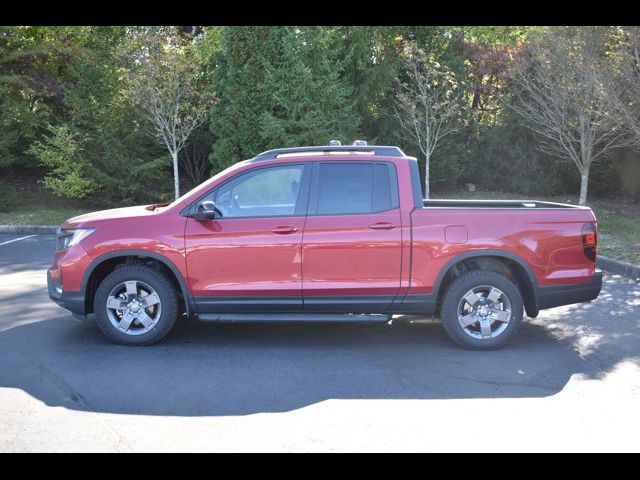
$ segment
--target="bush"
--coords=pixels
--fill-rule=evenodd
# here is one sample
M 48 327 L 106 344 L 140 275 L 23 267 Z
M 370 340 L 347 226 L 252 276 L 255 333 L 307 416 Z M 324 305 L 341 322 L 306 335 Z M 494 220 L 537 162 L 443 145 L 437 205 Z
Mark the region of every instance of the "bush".
M 50 125 L 48 129 L 51 135 L 42 142 L 38 141 L 33 144 L 29 151 L 45 166 L 51 170 L 44 178 L 44 185 L 58 196 L 82 199 L 96 189 L 92 183 L 89 174 L 90 165 L 83 156 L 82 148 L 83 140 L 82 135 L 67 125 L 62 124 L 55 126 Z
M 0 211 L 8 211 L 12 209 L 16 206 L 18 201 L 18 197 L 17 193 L 15 189 L 12 185 L 7 184 L 3 182 L 0 182 Z

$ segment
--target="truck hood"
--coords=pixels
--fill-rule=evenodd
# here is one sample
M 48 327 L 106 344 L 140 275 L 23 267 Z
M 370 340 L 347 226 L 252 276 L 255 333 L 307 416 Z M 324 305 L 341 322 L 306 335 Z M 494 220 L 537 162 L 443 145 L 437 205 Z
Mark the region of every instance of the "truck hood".
M 127 218 L 142 217 L 152 215 L 158 213 L 159 209 L 168 205 L 164 203 L 162 204 L 157 204 L 145 205 L 111 209 L 92 212 L 77 216 L 67 220 L 60 226 L 63 228 L 74 228 L 93 225 L 95 223 L 99 223 L 103 221 L 122 218 Z

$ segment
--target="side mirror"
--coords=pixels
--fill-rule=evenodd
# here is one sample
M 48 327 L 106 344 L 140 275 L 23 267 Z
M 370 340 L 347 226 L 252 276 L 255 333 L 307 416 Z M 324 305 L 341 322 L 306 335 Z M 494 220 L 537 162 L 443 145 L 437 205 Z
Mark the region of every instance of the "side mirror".
M 213 201 L 203 201 L 197 205 L 196 210 L 191 216 L 195 219 L 201 221 L 207 221 L 212 220 L 218 217 L 223 217 L 222 213 Z

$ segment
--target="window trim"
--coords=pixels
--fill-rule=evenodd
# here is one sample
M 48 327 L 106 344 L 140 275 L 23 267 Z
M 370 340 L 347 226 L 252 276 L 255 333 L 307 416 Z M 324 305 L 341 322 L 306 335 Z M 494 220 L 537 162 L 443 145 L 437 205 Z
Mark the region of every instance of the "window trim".
M 243 175 L 260 170 L 296 166 L 302 166 L 303 168 L 300 183 L 298 197 L 294 209 L 294 214 L 290 215 L 269 215 L 247 216 L 221 217 L 216 217 L 214 221 L 249 219 L 274 218 L 283 218 L 302 217 L 306 216 L 309 198 L 309 188 L 311 177 L 311 167 L 310 162 L 293 162 L 291 163 L 283 163 L 257 166 L 243 170 L 213 187 L 200 196 L 181 212 L 181 215 L 191 217 L 191 210 L 197 206 L 202 201 L 211 194 L 217 194 L 217 190 L 226 184 Z
M 388 212 L 392 212 L 400 208 L 400 204 L 397 169 L 395 163 L 387 161 L 332 161 L 317 161 L 311 162 L 313 165 L 311 177 L 311 186 L 309 196 L 307 212 L 307 216 L 325 217 L 330 216 L 373 215 Z M 382 165 L 389 169 L 389 174 L 391 202 L 391 207 L 387 209 L 366 212 L 346 213 L 317 213 L 317 205 L 319 198 L 318 192 L 319 190 L 319 172 L 321 164 L 337 164 L 342 165 L 346 164 L 355 165 Z

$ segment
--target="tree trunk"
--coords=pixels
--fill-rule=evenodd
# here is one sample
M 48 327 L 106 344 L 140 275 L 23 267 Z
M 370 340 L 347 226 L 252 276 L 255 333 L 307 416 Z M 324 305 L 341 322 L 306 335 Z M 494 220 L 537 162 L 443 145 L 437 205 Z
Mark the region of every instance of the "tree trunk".
M 579 205 L 586 205 L 588 186 L 589 169 L 588 167 L 581 172 L 581 185 L 580 190 Z
M 429 200 L 430 196 L 429 180 L 430 178 L 430 156 L 428 153 L 425 157 L 425 182 L 424 198 Z
M 179 182 L 178 159 L 178 152 L 176 151 L 171 153 L 173 163 L 174 183 L 175 195 L 175 199 L 179 198 L 180 194 Z

